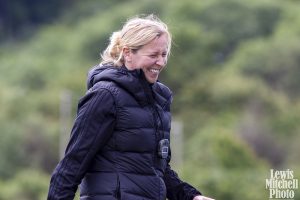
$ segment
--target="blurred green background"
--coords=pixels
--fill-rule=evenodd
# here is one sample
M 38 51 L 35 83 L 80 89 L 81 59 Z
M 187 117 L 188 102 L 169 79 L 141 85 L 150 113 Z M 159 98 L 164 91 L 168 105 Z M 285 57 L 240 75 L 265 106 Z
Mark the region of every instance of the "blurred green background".
M 300 0 L 198 0 L 142 0 L 138 1 L 128 0 L 51 0 L 5 0 L 0 3 L 0 174 L 0 200 L 38 200 L 46 198 L 51 173 L 58 161 L 60 143 L 65 140 L 61 133 L 69 130 L 75 117 L 78 99 L 87 91 L 85 84 L 87 71 L 101 60 L 99 54 L 107 45 L 110 34 L 120 28 L 127 18 L 140 14 L 154 13 L 169 25 L 174 41 L 168 67 L 162 72 L 160 80 L 171 88 L 174 94 L 174 101 L 172 107 L 174 119 L 183 125 L 181 140 L 174 139 L 182 149 L 180 161 L 172 164 L 182 178 L 199 188 L 205 195 L 221 200 L 257 200 L 268 199 L 269 192 L 266 188 L 266 179 L 270 177 L 270 169 L 293 169 L 295 178 L 299 178 L 300 170 L 300 46 Z M 295 200 L 300 200 L 299 190 L 295 190 Z

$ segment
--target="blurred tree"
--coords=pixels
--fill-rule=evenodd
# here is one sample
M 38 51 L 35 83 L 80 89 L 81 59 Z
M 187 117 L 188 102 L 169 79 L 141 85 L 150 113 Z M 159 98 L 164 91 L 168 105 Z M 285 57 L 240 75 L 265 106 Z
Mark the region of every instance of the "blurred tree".
M 183 168 L 182 173 L 184 177 L 203 191 L 205 195 L 211 196 L 217 199 L 230 199 L 237 200 L 241 198 L 241 196 L 246 200 L 260 200 L 263 196 L 267 197 L 267 193 L 263 186 L 262 188 L 263 181 L 262 177 L 264 172 L 268 167 L 267 163 L 255 156 L 254 152 L 243 141 L 236 133 L 231 133 L 231 130 L 227 128 L 221 127 L 214 122 L 213 126 L 206 126 L 201 129 L 188 140 L 189 147 L 185 153 L 186 157 L 187 163 Z
M 5 200 L 17 199 L 20 200 L 39 200 L 46 199 L 48 187 L 48 182 L 49 176 L 45 175 L 37 170 L 30 169 L 32 170 L 25 170 L 21 171 L 14 176 L 14 178 L 8 181 L 0 182 L 0 199 Z
M 251 3 L 243 3 L 240 1 L 231 0 L 229 1 L 217 1 L 213 4 L 205 8 L 197 17 L 203 26 L 203 29 L 208 32 L 217 33 L 221 34 L 217 43 L 218 45 L 214 57 L 217 62 L 221 62 L 234 51 L 235 47 L 241 42 L 251 38 L 258 37 L 264 37 L 268 36 L 272 33 L 275 26 L 279 19 L 280 13 L 280 7 L 275 4 L 270 5 L 251 5 Z
M 27 167 L 49 173 L 58 161 L 59 95 L 64 88 L 73 91 L 73 116 L 75 116 L 77 101 L 85 92 L 86 71 L 99 62 L 99 54 L 107 45 L 110 33 L 117 30 L 128 17 L 141 13 L 156 13 L 169 24 L 174 40 L 172 51 L 167 67 L 163 72 L 160 80 L 170 86 L 174 93 L 173 114 L 184 121 L 184 137 L 185 163 L 181 171 L 184 178 L 217 199 L 263 199 L 265 195 L 263 180 L 271 165 L 299 169 L 299 156 L 298 152 L 300 109 L 298 83 L 299 85 L 299 50 L 298 43 L 300 15 L 298 11 L 299 1 L 279 1 L 269 0 L 241 1 L 237 0 L 223 1 L 219 0 L 187 1 L 147 1 L 94 0 L 80 1 L 73 0 L 67 10 L 62 1 L 58 3 L 66 9 L 54 11 L 53 15 L 57 12 L 64 12 L 61 18 L 53 18 L 50 7 L 43 9 L 42 15 L 46 14 L 44 21 L 34 21 L 24 10 L 29 1 L 15 2 L 2 1 L 1 9 L 6 9 L 8 5 L 14 5 L 12 15 L 18 7 L 26 18 L 21 18 L 20 34 L 29 27 L 45 22 L 50 22 L 56 19 L 55 23 L 43 26 L 28 40 L 18 43 L 0 43 L 0 124 L 1 128 L 0 155 L 0 177 L 11 181 L 0 181 L 0 194 L 7 194 L 6 199 L 21 199 L 12 194 L 20 194 L 19 176 L 13 176 Z M 53 2 L 35 2 L 33 7 L 28 9 L 39 14 L 35 9 L 40 3 L 57 5 Z M 3 21 L 1 17 L 0 34 L 7 34 L 2 26 Z M 36 198 L 36 195 L 26 194 L 24 198 Z M 32 183 L 33 188 L 41 189 L 37 183 Z M 50 182 L 48 178 L 40 178 L 46 184 Z M 34 189 L 23 187 L 30 191 Z
M 176 42 L 173 48 L 173 52 L 169 64 L 173 69 L 163 75 L 164 78 L 175 92 L 181 89 L 184 84 L 183 81 L 187 79 L 197 78 L 198 74 L 204 74 L 211 69 L 222 65 L 234 52 L 241 42 L 257 38 L 266 38 L 271 36 L 275 27 L 280 19 L 281 13 L 281 7 L 275 3 L 242 2 L 237 0 L 223 1 L 213 0 L 215 1 L 205 1 L 202 3 L 191 3 L 187 2 L 179 4 L 175 4 L 172 8 L 175 10 L 169 11 L 175 16 L 182 16 L 172 23 L 176 24 L 172 31 Z
M 21 141 L 22 135 L 20 135 L 20 128 L 22 127 L 18 127 L 17 124 L 7 122 L 4 124 L 0 122 L 1 131 L 0 150 L 0 158 L 1 156 L 0 165 L 0 180 L 3 179 L 7 179 L 14 175 L 16 171 L 17 171 L 25 167 L 26 165 L 25 157 L 24 152 L 22 149 Z
M 242 63 L 239 63 L 239 67 L 243 73 L 247 76 L 254 76 L 259 78 L 266 82 L 267 85 L 271 88 L 278 91 L 283 92 L 290 96 L 291 98 L 298 97 L 300 94 L 299 86 L 300 82 L 300 72 L 299 68 L 300 60 L 300 47 L 298 44 L 300 40 L 290 38 L 283 41 L 282 40 L 274 41 L 263 41 L 256 43 L 251 43 L 251 46 L 248 46 L 246 51 L 241 50 L 239 53 L 241 56 Z

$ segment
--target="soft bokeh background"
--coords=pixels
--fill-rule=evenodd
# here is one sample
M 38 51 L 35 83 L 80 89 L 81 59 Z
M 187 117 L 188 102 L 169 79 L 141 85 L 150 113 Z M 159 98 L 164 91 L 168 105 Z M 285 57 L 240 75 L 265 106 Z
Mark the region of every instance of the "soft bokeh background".
M 76 113 L 77 102 L 86 91 L 85 82 L 88 69 L 99 62 L 99 53 L 107 46 L 109 35 L 123 24 L 127 18 L 139 14 L 155 13 L 170 26 L 174 41 L 171 55 L 168 66 L 159 79 L 174 91 L 173 115 L 175 120 L 183 125 L 181 140 L 174 139 L 182 150 L 181 157 L 173 165 L 183 179 L 198 187 L 205 194 L 221 200 L 257 200 L 268 199 L 268 192 L 265 188 L 265 179 L 270 177 L 270 169 L 292 169 L 296 178 L 300 178 L 300 134 L 300 0 L 294 0 L 183 0 L 142 0 L 138 1 L 128 0 L 62 0 L 3 0 L 0 4 L 0 169 L 0 200 L 33 200 L 46 199 L 50 175 L 59 160 L 59 148 L 66 138 L 60 134 L 69 130 Z M 295 190 L 295 200 L 300 200 L 299 190 Z

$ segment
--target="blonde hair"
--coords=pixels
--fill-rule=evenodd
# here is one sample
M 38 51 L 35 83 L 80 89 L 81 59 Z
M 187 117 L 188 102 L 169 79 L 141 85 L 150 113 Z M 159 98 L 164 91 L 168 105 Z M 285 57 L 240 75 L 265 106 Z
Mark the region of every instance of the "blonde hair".
M 153 14 L 145 17 L 136 17 L 128 20 L 124 25 L 121 30 L 114 32 L 113 33 L 110 38 L 110 43 L 101 55 L 102 59 L 101 64 L 105 64 L 110 63 L 116 66 L 122 66 L 124 63 L 123 52 L 123 48 L 125 46 L 134 51 L 136 51 L 142 47 L 150 42 L 157 37 L 159 37 L 164 34 L 166 34 L 168 39 L 168 45 L 167 54 L 169 57 L 171 46 L 171 34 L 169 33 L 167 25 L 160 20 L 160 19 Z

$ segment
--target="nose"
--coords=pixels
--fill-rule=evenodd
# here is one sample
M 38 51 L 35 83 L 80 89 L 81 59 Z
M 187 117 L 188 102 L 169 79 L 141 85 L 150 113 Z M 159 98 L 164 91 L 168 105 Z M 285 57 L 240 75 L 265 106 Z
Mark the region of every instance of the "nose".
M 165 66 L 167 61 L 166 58 L 166 57 L 160 55 L 160 57 L 159 55 L 156 61 L 156 64 L 160 66 Z

